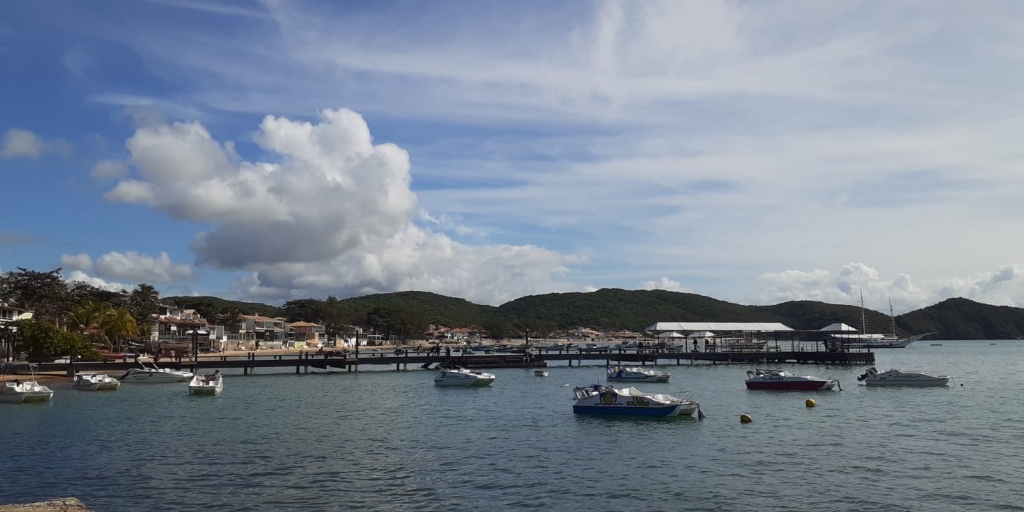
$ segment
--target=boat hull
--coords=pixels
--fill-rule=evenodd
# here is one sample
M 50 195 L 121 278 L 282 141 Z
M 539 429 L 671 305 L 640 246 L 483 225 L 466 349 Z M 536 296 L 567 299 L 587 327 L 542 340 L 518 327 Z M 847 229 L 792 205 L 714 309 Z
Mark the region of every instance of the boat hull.
M 636 383 L 665 383 L 669 381 L 670 375 L 661 375 L 659 376 L 631 377 L 608 377 L 606 381 L 613 382 Z
M 189 386 L 189 395 L 210 396 L 216 396 L 220 394 L 223 389 L 219 387 L 201 386 Z
M 824 390 L 830 390 L 835 386 L 835 381 L 746 381 L 746 387 L 750 390 L 797 390 L 801 391 Z
M 52 390 L 48 392 L 30 392 L 25 395 L 22 403 L 30 403 L 47 402 L 51 401 L 53 394 Z
M 912 380 L 883 379 L 875 380 L 865 380 L 866 386 L 879 387 L 946 387 L 950 379 L 946 378 L 944 379 Z
M 191 380 L 192 374 L 181 372 L 181 373 L 170 371 L 134 371 L 134 369 L 121 378 L 122 381 L 141 383 L 161 383 L 184 382 Z
M 441 387 L 486 387 L 491 385 L 494 381 L 494 379 L 480 378 L 482 379 L 465 379 L 461 378 L 457 379 L 445 379 L 435 379 L 434 384 Z
M 609 405 L 574 405 L 573 410 L 574 414 L 612 415 L 623 416 L 659 417 L 684 416 L 691 416 L 696 409 L 696 406 L 688 407 L 681 405 L 674 405 L 643 407 L 633 407 Z

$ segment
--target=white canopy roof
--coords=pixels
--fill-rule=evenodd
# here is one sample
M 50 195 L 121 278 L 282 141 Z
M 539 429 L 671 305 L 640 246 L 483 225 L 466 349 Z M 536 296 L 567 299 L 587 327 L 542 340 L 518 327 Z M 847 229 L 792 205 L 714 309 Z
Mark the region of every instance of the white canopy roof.
M 756 322 L 752 323 L 738 322 L 658 322 L 646 328 L 647 332 L 686 331 L 730 331 L 753 332 L 793 331 L 793 329 L 781 323 Z
M 657 336 L 657 337 L 662 338 L 681 338 L 685 337 L 685 336 L 676 332 L 669 331 L 669 332 L 662 333 Z
M 693 333 L 688 336 L 690 338 L 701 338 L 716 337 L 715 333 L 708 331 L 700 331 Z
M 818 331 L 827 332 L 856 332 L 856 329 L 844 323 L 834 323 L 822 328 Z

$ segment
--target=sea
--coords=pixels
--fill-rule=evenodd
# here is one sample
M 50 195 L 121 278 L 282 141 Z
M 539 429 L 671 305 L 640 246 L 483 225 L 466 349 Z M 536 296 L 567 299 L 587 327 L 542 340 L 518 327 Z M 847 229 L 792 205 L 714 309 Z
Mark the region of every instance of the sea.
M 578 511 L 779 510 L 951 511 L 1024 510 L 1024 371 L 1024 342 L 1014 340 L 922 342 L 903 349 L 881 349 L 876 352 L 877 369 L 921 369 L 955 377 L 946 388 L 868 388 L 856 381 L 865 366 L 772 365 L 798 374 L 837 378 L 843 391 L 783 392 L 745 390 L 744 379 L 751 365 L 669 364 L 654 366 L 673 375 L 667 384 L 635 384 L 641 391 L 662 392 L 698 400 L 706 418 L 655 419 L 573 415 L 572 387 L 604 381 L 604 366 L 550 366 L 548 377 L 537 377 L 529 369 L 495 369 L 496 382 L 489 388 L 435 388 L 432 370 L 363 369 L 358 372 L 228 374 L 221 397 L 189 397 L 186 384 L 123 384 L 117 392 L 81 392 L 59 383 L 50 404 L 0 404 L 0 505 L 74 496 L 96 511 L 434 510 L 439 511 L 526 510 Z

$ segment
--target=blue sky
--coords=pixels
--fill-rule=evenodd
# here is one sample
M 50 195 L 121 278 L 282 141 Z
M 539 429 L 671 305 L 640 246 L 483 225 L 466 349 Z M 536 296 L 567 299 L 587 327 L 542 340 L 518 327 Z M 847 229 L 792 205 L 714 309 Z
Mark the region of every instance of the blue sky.
M 866 307 L 885 311 L 890 296 L 898 314 L 959 296 L 998 305 L 1024 305 L 1024 241 L 1016 234 L 1024 213 L 1020 164 L 1024 3 L 987 1 L 983 10 L 955 1 L 844 1 L 370 2 L 135 0 L 92 2 L 41 0 L 0 3 L 0 174 L 6 193 L 0 205 L 0 270 L 63 268 L 65 277 L 115 289 L 150 282 L 164 295 L 198 294 L 274 303 L 294 299 L 422 289 L 492 305 L 530 294 L 610 288 L 683 290 L 747 305 L 806 299 L 856 305 L 863 290 Z

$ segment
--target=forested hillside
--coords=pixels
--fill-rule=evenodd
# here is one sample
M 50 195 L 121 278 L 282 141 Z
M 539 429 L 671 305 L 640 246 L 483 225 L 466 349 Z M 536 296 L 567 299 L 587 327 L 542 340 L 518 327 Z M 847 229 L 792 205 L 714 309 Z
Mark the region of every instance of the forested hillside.
M 497 307 L 474 304 L 465 300 L 426 292 L 404 292 L 370 295 L 347 299 L 303 299 L 288 302 L 279 308 L 262 304 L 229 301 L 212 297 L 167 297 L 163 301 L 198 310 L 207 317 L 230 314 L 235 311 L 324 323 L 330 332 L 339 332 L 345 324 L 371 328 L 378 332 L 413 337 L 427 329 L 430 324 L 448 327 L 479 327 L 497 336 L 520 336 L 527 331 L 537 334 L 582 327 L 604 330 L 628 330 L 638 332 L 656 322 L 780 322 L 805 333 L 804 338 L 813 338 L 815 330 L 839 321 L 860 330 L 862 326 L 861 308 L 853 305 L 840 305 L 811 301 L 794 301 L 768 306 L 745 306 L 695 294 L 656 290 L 603 289 L 593 292 L 556 293 L 523 297 Z M 949 299 L 933 306 L 896 316 L 895 323 L 899 336 L 936 331 L 933 339 L 1003 339 L 1024 337 L 1024 308 L 986 305 L 965 299 Z M 866 309 L 864 313 L 868 332 L 890 334 L 894 324 L 887 313 Z

